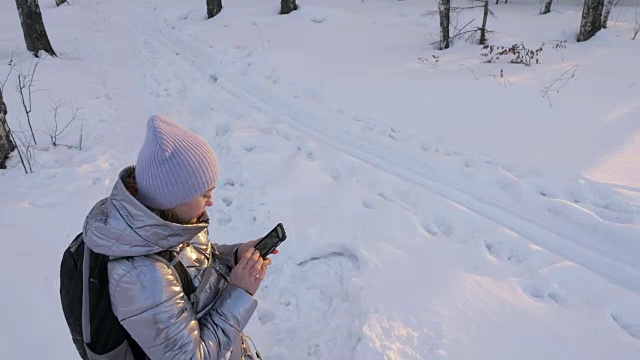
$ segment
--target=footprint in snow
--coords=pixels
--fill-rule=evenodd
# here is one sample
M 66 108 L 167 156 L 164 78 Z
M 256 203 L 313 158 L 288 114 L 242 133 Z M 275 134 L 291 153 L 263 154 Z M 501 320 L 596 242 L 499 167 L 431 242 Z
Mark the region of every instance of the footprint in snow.
M 616 312 L 611 312 L 610 315 L 616 324 L 629 335 L 637 340 L 640 340 L 640 321 L 634 321 L 626 316 L 620 313 Z M 639 318 L 635 320 L 640 320 Z
M 226 195 L 222 197 L 222 201 L 226 207 L 230 207 L 233 203 L 233 197 L 228 195 Z
M 313 150 L 305 146 L 301 145 L 299 145 L 297 149 L 298 149 L 298 152 L 302 154 L 307 160 L 313 161 L 315 160 L 315 156 Z
M 280 78 L 275 75 L 276 74 L 269 73 L 267 74 L 265 74 L 264 77 L 267 82 L 271 84 L 277 84 L 280 82 Z
M 510 177 L 502 177 L 495 179 L 494 184 L 505 193 L 510 196 L 510 197 L 519 201 L 522 201 L 524 197 L 528 190 L 521 180 Z
M 634 214 L 638 211 L 632 204 L 618 196 L 613 196 L 603 200 L 595 200 L 591 202 L 593 206 L 613 212 L 621 213 L 626 214 Z
M 446 237 L 450 237 L 454 234 L 454 230 L 453 226 L 450 221 L 447 218 L 439 216 L 441 217 L 438 217 L 434 220 L 434 224 L 438 232 Z
M 432 145 L 428 142 L 424 141 L 420 141 L 418 145 L 419 150 L 425 152 L 430 152 L 432 149 Z
M 380 126 L 377 122 L 370 120 L 365 120 L 364 124 L 362 126 L 363 130 L 370 132 L 372 132 L 375 134 L 383 136 L 389 136 L 389 129 L 383 126 Z
M 555 284 L 551 284 L 545 283 L 541 281 L 531 280 L 525 280 L 520 283 L 520 286 L 523 292 L 535 299 L 541 301 L 547 300 L 547 298 L 559 305 L 562 305 L 566 303 L 566 299 L 561 290 Z
M 524 262 L 529 259 L 531 255 L 531 251 L 525 246 L 504 241 L 493 242 L 489 241 L 484 241 L 484 245 L 490 255 L 497 259 L 515 263 L 520 264 Z
M 407 143 L 411 141 L 411 137 L 409 135 L 405 135 L 400 133 L 395 129 L 391 126 L 388 130 L 387 135 L 390 139 L 400 142 L 405 143 Z
M 338 182 L 342 179 L 343 175 L 343 171 L 335 167 L 330 167 L 332 168 L 327 169 L 327 173 L 331 178 L 334 182 Z
M 472 157 L 465 157 L 467 156 L 463 157 L 462 164 L 463 162 L 464 167 L 469 168 L 476 168 L 478 165 L 478 160 Z
M 307 358 L 321 358 L 323 353 L 320 344 L 316 343 L 312 344 L 307 345 L 307 349 L 306 352 Z
M 220 136 L 219 137 L 227 135 L 230 131 L 231 127 L 231 124 L 229 123 L 224 123 L 216 125 L 216 136 Z
M 431 224 L 427 222 L 421 222 L 420 225 L 421 229 L 431 236 L 437 236 L 439 233 L 435 226 L 436 225 Z
M 253 152 L 257 147 L 258 146 L 252 143 L 248 143 L 241 146 L 244 151 L 247 152 Z
M 557 191 L 549 184 L 545 184 L 537 183 L 532 185 L 533 188 L 537 191 L 540 196 L 553 199 L 559 198 L 558 197 Z
M 373 209 L 377 208 L 379 204 L 378 205 L 377 199 L 371 196 L 369 196 L 362 200 L 362 206 L 367 209 Z
M 567 191 L 569 196 L 569 200 L 577 204 L 584 204 L 588 203 L 590 198 L 588 192 L 583 185 L 577 185 L 567 189 Z
M 364 326 L 367 316 L 362 307 L 360 282 L 358 278 L 361 262 L 356 254 L 346 247 L 326 244 L 317 246 L 316 251 L 290 265 L 288 271 L 281 272 L 277 278 L 270 278 L 269 286 L 262 294 L 274 313 L 258 310 L 259 321 L 264 322 L 266 331 L 273 331 L 275 343 L 289 343 L 288 352 L 294 354 L 303 354 L 305 359 L 330 359 L 344 358 L 344 354 L 352 354 L 362 337 Z M 321 346 L 312 339 L 324 338 L 332 346 Z M 337 322 L 325 321 L 331 318 L 348 319 L 348 321 Z M 323 326 L 305 326 L 305 324 L 319 324 Z M 292 288 L 291 283 L 300 284 Z
M 283 126 L 279 126 L 275 128 L 275 132 L 281 137 L 287 141 L 294 141 L 300 138 L 300 136 L 292 132 L 287 128 Z
M 223 184 L 223 187 L 235 187 L 237 183 L 235 180 L 229 179 L 227 180 L 225 180 Z
M 450 221 L 444 217 L 438 216 L 433 221 L 429 221 L 425 219 L 421 220 L 419 223 L 420 228 L 427 234 L 430 236 L 435 236 L 442 235 L 446 237 L 450 237 L 453 235 L 454 231 Z M 384 198 L 383 196 L 380 197 Z
M 268 308 L 263 307 L 259 307 L 257 313 L 258 311 L 258 319 L 261 325 L 265 325 L 277 319 L 276 313 L 272 310 Z
M 225 226 L 232 222 L 232 217 L 226 214 L 221 214 L 216 217 L 216 221 L 219 226 Z

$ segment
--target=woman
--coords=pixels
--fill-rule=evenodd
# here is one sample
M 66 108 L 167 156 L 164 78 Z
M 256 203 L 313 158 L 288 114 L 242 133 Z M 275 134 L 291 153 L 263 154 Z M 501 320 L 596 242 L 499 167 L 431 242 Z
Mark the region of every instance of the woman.
M 109 290 L 113 312 L 132 338 L 150 359 L 241 359 L 249 349 L 242 332 L 257 306 L 255 294 L 265 277 L 271 260 L 263 260 L 253 246 L 256 241 L 238 245 L 214 245 L 209 241 L 207 207 L 213 205 L 212 197 L 219 171 L 217 158 L 208 143 L 192 132 L 161 116 L 153 116 L 148 121 L 146 138 L 139 154 L 136 164 L 123 170 L 109 197 L 97 203 L 86 218 L 83 235 L 86 245 L 95 252 L 110 256 L 108 267 Z M 200 296 L 193 306 L 184 293 L 181 281 L 170 263 L 155 254 L 170 249 L 186 268 L 196 288 L 205 279 Z M 214 268 L 205 276 L 209 264 Z

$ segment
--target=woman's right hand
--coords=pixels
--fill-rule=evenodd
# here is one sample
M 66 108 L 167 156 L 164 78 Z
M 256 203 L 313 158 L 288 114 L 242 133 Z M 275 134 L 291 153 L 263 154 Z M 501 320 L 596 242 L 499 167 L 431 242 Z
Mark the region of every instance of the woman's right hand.
M 253 296 L 256 293 L 261 283 L 265 279 L 268 265 L 272 262 L 269 260 L 264 261 L 259 252 L 253 248 L 250 248 L 243 254 L 241 259 L 231 272 L 229 279 L 230 283 L 243 289 Z

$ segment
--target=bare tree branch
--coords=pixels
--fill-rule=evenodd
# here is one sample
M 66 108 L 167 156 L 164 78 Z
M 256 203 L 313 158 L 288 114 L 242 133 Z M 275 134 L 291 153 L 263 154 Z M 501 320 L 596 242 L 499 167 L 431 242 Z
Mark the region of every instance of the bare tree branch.
M 10 76 L 13 70 L 16 66 L 16 62 L 14 60 L 15 51 L 12 51 L 10 58 L 7 64 L 9 66 L 9 70 L 3 82 L 0 83 L 0 93 L 3 93 L 4 89 L 4 87 Z
M 32 60 L 28 71 L 25 73 L 22 71 L 18 74 L 16 88 L 20 96 L 24 111 L 27 118 L 28 125 L 30 129 L 33 141 L 37 146 L 37 139 L 36 139 L 31 120 L 30 115 L 32 111 L 32 95 L 34 91 L 32 88 L 36 71 L 39 64 L 44 57 L 40 57 Z
M 491 77 L 495 79 L 498 83 L 500 85 L 506 88 L 507 84 L 512 85 L 514 84 L 504 76 L 504 72 L 501 69 L 499 74 L 494 74 L 489 72 L 488 71 L 486 75 L 482 75 L 478 76 L 470 67 L 464 64 L 461 66 L 463 66 L 469 70 L 472 74 L 475 80 L 479 80 L 482 78 L 487 77 Z
M 25 174 L 29 174 L 25 161 L 25 159 L 22 154 L 22 152 L 16 141 L 13 131 L 9 133 L 11 134 L 10 135 L 12 140 L 15 145 L 17 151 L 22 165 L 25 172 Z
M 469 70 L 473 75 L 475 80 L 479 80 L 479 78 L 473 70 L 468 66 L 464 64 L 461 65 L 463 66 Z
M 22 125 L 20 123 L 20 131 L 16 132 L 12 130 L 12 136 L 14 140 L 17 136 L 23 151 L 21 154 L 19 147 L 16 142 L 16 148 L 18 148 L 19 155 L 21 158 L 26 175 L 27 174 L 33 173 L 32 164 L 34 157 L 34 153 L 33 149 L 35 145 L 32 142 L 32 138 L 28 135 L 26 131 L 22 129 Z
M 418 58 L 418 61 L 423 62 L 423 63 L 426 62 L 430 64 L 434 67 L 436 67 L 439 61 L 439 56 L 435 55 L 432 55 L 433 61 L 433 62 L 427 58 L 422 57 Z
M 60 110 L 64 107 L 62 100 L 57 100 L 52 106 L 52 111 L 54 114 L 54 120 L 53 128 L 50 128 L 47 124 L 49 138 L 51 143 L 54 148 L 58 146 L 64 146 L 68 148 L 80 148 L 80 145 L 76 146 L 60 144 L 59 141 L 65 137 L 65 133 L 69 126 L 73 123 L 80 118 L 80 112 L 81 110 L 78 106 L 72 105 L 71 116 L 70 120 L 59 130 L 58 114 Z
M 559 93 L 560 89 L 564 88 L 571 80 L 575 78 L 576 74 L 579 64 L 576 64 L 564 72 L 558 77 L 552 81 L 545 85 L 545 87 L 541 90 L 542 94 L 548 101 L 550 106 L 553 106 L 550 95 L 552 93 Z
M 621 0 L 606 0 L 606 1 L 603 12 L 602 19 L 602 28 L 606 29 L 608 26 L 608 21 L 611 13 L 614 7 L 618 6 L 618 5 Z
M 451 10 L 454 11 L 464 11 L 473 9 L 478 8 L 482 8 L 485 6 L 483 5 L 475 5 L 477 6 L 459 7 L 451 7 Z M 482 2 L 484 2 L 483 0 Z
M 640 0 L 637 0 L 637 3 L 635 11 L 635 25 L 633 29 L 633 35 L 632 40 L 635 40 L 637 36 L 640 32 L 640 16 L 638 10 L 638 9 L 640 6 Z
M 83 140 L 83 122 L 81 122 L 81 127 L 79 137 L 79 142 L 78 149 L 81 150 L 82 150 Z
M 463 32 L 464 29 L 472 23 L 476 19 L 473 19 L 470 21 L 461 28 L 460 28 L 456 34 L 451 37 L 454 38 L 460 36 L 460 35 L 469 32 Z

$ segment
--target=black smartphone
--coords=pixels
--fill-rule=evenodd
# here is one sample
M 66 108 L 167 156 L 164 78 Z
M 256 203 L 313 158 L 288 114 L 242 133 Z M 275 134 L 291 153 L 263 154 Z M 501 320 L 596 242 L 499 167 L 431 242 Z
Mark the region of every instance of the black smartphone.
M 276 227 L 267 234 L 255 247 L 260 253 L 263 258 L 265 258 L 273 252 L 287 237 L 284 227 L 280 222 Z

